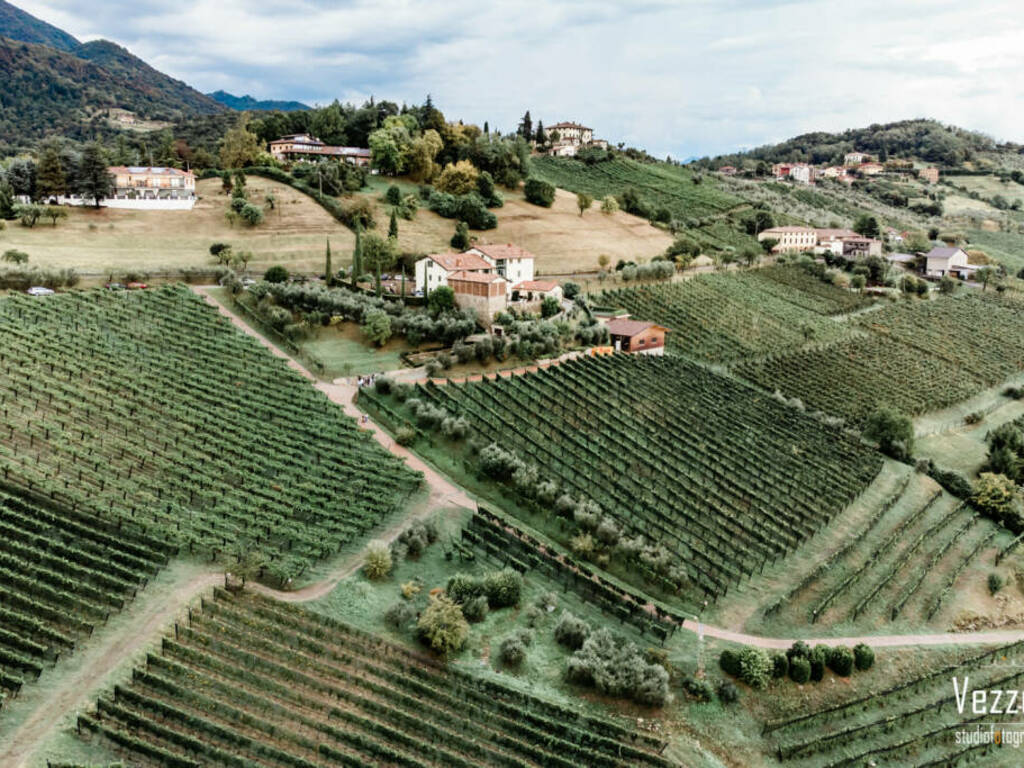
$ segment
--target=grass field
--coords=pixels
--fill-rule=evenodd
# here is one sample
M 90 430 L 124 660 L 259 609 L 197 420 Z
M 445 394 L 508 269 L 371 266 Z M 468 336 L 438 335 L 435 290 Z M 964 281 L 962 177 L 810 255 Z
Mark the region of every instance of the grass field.
M 990 231 L 978 229 L 972 229 L 967 232 L 970 242 L 969 248 L 982 250 L 991 258 L 1002 264 L 1014 275 L 1024 267 L 1024 236 L 1015 232 Z
M 108 209 L 68 208 L 69 217 L 55 228 L 42 221 L 31 229 L 13 224 L 0 233 L 0 249 L 17 248 L 30 254 L 30 264 L 58 268 L 73 267 L 83 274 L 102 275 L 126 271 L 160 272 L 215 265 L 208 251 L 212 242 L 229 242 L 236 251 L 252 251 L 251 271 L 259 273 L 271 264 L 280 263 L 300 272 L 322 270 L 325 242 L 328 237 L 340 263 L 346 263 L 354 245 L 354 235 L 306 195 L 274 181 L 254 176 L 247 181 L 250 200 L 261 205 L 267 192 L 275 195 L 276 209 L 267 213 L 264 223 L 252 229 L 240 224 L 230 227 L 224 217 L 230 199 L 221 193 L 219 179 L 199 180 L 196 191 L 200 198 L 193 211 L 137 211 Z
M 672 236 L 643 219 L 621 212 L 608 215 L 601 213 L 596 206 L 580 217 L 574 195 L 559 189 L 552 208 L 544 208 L 526 202 L 521 192 L 500 188 L 506 204 L 493 210 L 499 220 L 497 229 L 470 232 L 481 243 L 514 243 L 536 255 L 535 271 L 539 274 L 569 274 L 580 271 L 590 272 L 598 270 L 598 256 L 606 253 L 614 265 L 619 259 L 645 261 L 662 253 L 672 241 Z M 400 245 L 403 251 L 423 254 L 451 251 L 449 241 L 454 231 L 454 220 L 443 218 L 422 207 L 412 221 L 398 220 Z M 361 193 L 374 201 L 378 227 L 386 231 L 391 209 L 379 199 L 392 180 L 376 177 L 371 180 L 368 191 Z M 398 180 L 399 185 L 406 194 L 416 192 L 417 186 Z

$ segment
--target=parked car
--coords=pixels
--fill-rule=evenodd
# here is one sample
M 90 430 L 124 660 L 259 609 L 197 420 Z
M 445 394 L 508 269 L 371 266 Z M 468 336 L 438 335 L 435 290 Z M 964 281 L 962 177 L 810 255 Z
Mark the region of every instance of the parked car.
M 116 291 L 120 291 L 125 289 L 123 284 L 114 282 L 108 283 L 104 286 L 107 290 Z
M 138 290 L 147 289 L 148 287 L 147 283 L 137 282 L 131 282 L 127 284 L 127 290 Z
M 240 280 L 241 285 L 246 288 L 250 287 L 258 282 L 254 279 L 249 277 L 245 277 Z
M 31 286 L 27 291 L 28 294 L 34 296 L 44 296 L 51 295 L 55 293 L 52 289 L 46 287 L 40 286 Z

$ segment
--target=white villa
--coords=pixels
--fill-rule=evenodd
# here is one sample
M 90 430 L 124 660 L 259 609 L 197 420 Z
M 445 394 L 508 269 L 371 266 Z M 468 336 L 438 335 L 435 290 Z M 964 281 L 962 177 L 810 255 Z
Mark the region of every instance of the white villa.
M 448 277 L 457 272 L 475 272 L 488 275 L 493 269 L 493 264 L 485 260 L 477 253 L 460 253 L 431 254 L 420 259 L 415 263 L 415 280 L 416 290 L 425 296 L 440 286 L 448 286 Z
M 196 178 L 192 172 L 169 167 L 135 166 L 112 166 L 107 169 L 112 178 L 112 196 L 99 201 L 100 207 L 145 210 L 192 210 L 196 201 Z M 94 201 L 76 194 L 57 196 L 49 199 L 58 204 L 80 206 L 94 205 Z
M 530 281 L 534 279 L 534 268 L 535 256 L 521 247 L 508 243 L 506 244 L 477 244 L 465 253 L 478 255 L 493 267 L 495 273 L 505 278 L 511 288 L 513 284 L 524 281 Z

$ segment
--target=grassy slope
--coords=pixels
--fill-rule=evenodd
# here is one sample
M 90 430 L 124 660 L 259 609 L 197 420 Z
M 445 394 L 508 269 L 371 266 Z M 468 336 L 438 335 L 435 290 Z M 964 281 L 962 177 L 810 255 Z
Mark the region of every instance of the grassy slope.
M 0 233 L 0 251 L 15 247 L 30 254 L 30 263 L 45 267 L 74 267 L 83 273 L 104 274 L 112 270 L 164 271 L 190 267 L 210 267 L 213 263 L 208 248 L 214 242 L 226 242 L 255 254 L 249 270 L 259 272 L 272 263 L 283 263 L 291 269 L 310 271 L 322 269 L 325 240 L 330 237 L 336 266 L 349 261 L 355 236 L 307 196 L 288 187 L 263 178 L 251 177 L 248 181 L 249 199 L 262 205 L 265 194 L 271 191 L 278 202 L 263 224 L 251 229 L 239 224 L 232 228 L 224 218 L 229 198 L 221 193 L 219 179 L 198 182 L 199 201 L 193 211 L 144 211 L 79 208 L 69 209 L 69 218 L 53 228 L 43 220 L 31 229 L 13 224 Z
M 502 190 L 506 205 L 493 210 L 499 220 L 497 229 L 471 232 L 481 243 L 516 243 L 536 255 L 535 272 L 542 274 L 559 274 L 598 270 L 598 256 L 603 253 L 610 257 L 613 264 L 620 258 L 646 260 L 662 253 L 672 241 L 671 236 L 640 218 L 621 212 L 610 215 L 601 214 L 596 207 L 580 218 L 574 195 L 560 191 L 553 206 L 549 210 L 526 202 L 521 191 Z M 422 207 L 412 221 L 398 220 L 400 246 L 404 252 L 431 253 L 450 251 L 449 241 L 454 231 L 454 223 Z M 389 184 L 397 182 L 405 194 L 415 193 L 418 187 L 405 181 L 373 177 L 365 194 L 374 202 L 378 229 L 386 232 L 391 209 L 379 199 Z

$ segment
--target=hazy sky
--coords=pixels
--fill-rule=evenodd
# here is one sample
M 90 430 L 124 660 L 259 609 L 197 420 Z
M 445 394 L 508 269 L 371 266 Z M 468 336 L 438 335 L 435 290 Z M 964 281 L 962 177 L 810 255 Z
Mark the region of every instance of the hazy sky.
M 770 0 L 591 1 L 421 0 L 13 0 L 18 6 L 84 40 L 105 37 L 125 46 L 157 68 L 207 92 L 222 88 L 236 94 L 324 103 L 337 99 L 360 102 L 368 96 L 418 104 L 428 92 L 447 117 L 510 131 L 526 108 L 546 123 L 574 119 L 594 128 L 597 136 L 680 158 L 749 148 L 813 130 L 834 130 L 924 115 L 985 132 L 1001 140 L 1024 141 L 1024 4 L 1017 0 L 938 0 L 780 1 Z

